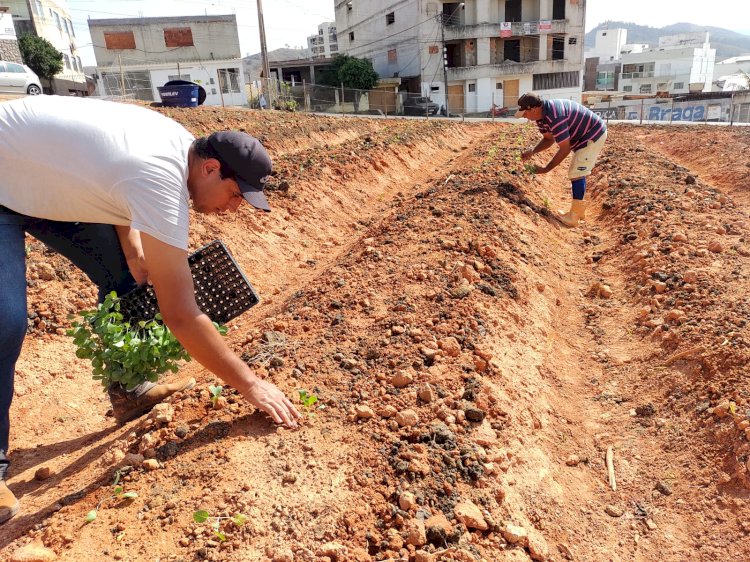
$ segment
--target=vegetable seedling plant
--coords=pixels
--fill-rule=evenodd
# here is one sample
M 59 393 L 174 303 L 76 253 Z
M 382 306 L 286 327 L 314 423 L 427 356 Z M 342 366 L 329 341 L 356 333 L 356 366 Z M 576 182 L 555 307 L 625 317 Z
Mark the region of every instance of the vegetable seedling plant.
M 114 487 L 113 493 L 99 501 L 96 507 L 88 512 L 85 517 L 85 523 L 91 523 L 96 519 L 99 511 L 104 504 L 105 503 L 111 500 L 115 500 L 119 501 L 135 499 L 139 495 L 135 492 L 125 492 L 123 486 L 118 485 L 122 474 L 122 469 L 116 471 L 113 485 Z M 123 467 L 127 469 L 131 467 Z
M 146 381 L 157 382 L 160 375 L 168 371 L 177 372 L 179 361 L 190 361 L 190 356 L 164 323 L 159 313 L 152 320 L 131 321 L 122 314 L 120 300 L 115 292 L 111 292 L 96 309 L 81 312 L 82 321 L 72 322 L 73 328 L 66 333 L 73 337 L 77 357 L 90 360 L 93 368 L 93 378 L 100 381 L 106 389 L 117 383 L 129 390 Z M 213 323 L 222 336 L 227 332 L 226 328 Z
M 247 516 L 242 514 L 238 514 L 231 516 L 211 516 L 209 512 L 205 510 L 198 510 L 193 513 L 193 520 L 197 523 L 201 524 L 209 522 L 215 536 L 222 542 L 226 541 L 226 534 L 221 529 L 222 521 L 230 520 L 239 527 L 243 525 L 247 522 Z

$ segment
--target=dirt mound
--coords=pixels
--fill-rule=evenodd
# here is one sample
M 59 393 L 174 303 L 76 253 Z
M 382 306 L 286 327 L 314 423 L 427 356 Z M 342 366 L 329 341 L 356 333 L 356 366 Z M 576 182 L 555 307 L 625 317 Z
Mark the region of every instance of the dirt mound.
M 711 177 L 721 165 L 702 154 L 700 167 L 691 168 L 691 152 L 670 156 L 649 150 L 663 130 L 612 126 L 605 155 L 590 184 L 591 212 L 583 228 L 564 231 L 549 215 L 570 200 L 563 169 L 539 178 L 525 174 L 518 151 L 536 140 L 530 126 L 326 118 L 280 113 L 201 108 L 197 111 L 161 109 L 199 135 L 220 128 L 240 128 L 263 138 L 276 162 L 270 196 L 273 214 L 243 210 L 234 218 L 193 217 L 191 246 L 219 238 L 226 243 L 261 295 L 263 303 L 230 324 L 230 344 L 262 376 L 269 377 L 292 397 L 315 395 L 298 432 L 275 428 L 228 387 L 214 406 L 206 387 L 217 381 L 191 362 L 182 369 L 201 382 L 151 414 L 120 429 L 105 414 L 108 405 L 64 334 L 68 314 L 93 303 L 94 294 L 83 277 L 36 241 L 29 240 L 30 334 L 19 365 L 13 410 L 11 487 L 22 500 L 22 513 L 4 526 L 0 546 L 9 557 L 26 543 L 42 542 L 64 560 L 203 560 L 270 561 L 615 560 L 672 561 L 747 556 L 747 385 L 741 372 L 746 361 L 746 201 Z M 672 146 L 691 142 L 690 129 L 670 129 Z M 607 451 L 612 452 L 616 490 L 608 483 Z M 96 520 L 86 525 L 86 514 L 102 501 Z M 115 483 L 138 497 L 129 500 L 116 493 Z M 196 510 L 220 519 L 194 520 Z

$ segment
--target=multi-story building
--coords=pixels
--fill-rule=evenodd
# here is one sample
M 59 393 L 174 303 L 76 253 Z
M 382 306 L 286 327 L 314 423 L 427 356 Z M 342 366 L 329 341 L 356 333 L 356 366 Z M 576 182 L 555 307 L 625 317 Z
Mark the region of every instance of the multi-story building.
M 245 82 L 235 15 L 216 15 L 212 16 L 191 16 L 109 19 L 88 20 L 97 66 L 99 95 L 116 96 L 128 95 L 144 101 L 159 100 L 158 88 L 171 80 L 180 79 L 199 83 L 206 91 L 205 105 L 246 105 L 248 101 L 244 86 Z
M 9 7 L 12 14 L 16 32 L 18 37 L 28 33 L 44 38 L 63 54 L 63 70 L 55 76 L 50 89 L 58 94 L 88 95 L 88 89 L 82 63 L 76 44 L 77 40 L 69 12 L 63 0 L 2 0 L 3 4 Z
M 714 84 L 720 91 L 740 91 L 750 89 L 750 54 L 746 54 L 726 59 L 716 63 L 714 69 Z
M 620 92 L 637 94 L 655 94 L 659 93 L 678 94 L 692 92 L 710 92 L 712 85 L 716 51 L 710 47 L 709 34 L 700 32 L 674 35 L 660 37 L 658 47 L 645 49 L 641 52 L 624 53 L 621 58 Z
M 533 90 L 547 97 L 560 97 L 577 100 L 581 98 L 585 4 L 585 0 L 468 0 L 464 2 L 425 0 L 336 0 L 335 11 L 341 51 L 353 56 L 369 58 L 381 78 L 401 78 L 402 89 L 428 96 L 454 113 L 486 112 L 492 105 L 515 106 L 520 94 Z
M 9 8 L 4 6 L 0 6 L 0 60 L 18 63 L 23 63 L 18 45 L 15 29 Z
M 312 35 L 308 37 L 308 45 L 313 59 L 319 59 L 330 58 L 339 54 L 337 30 L 335 22 L 324 22 L 318 25 L 318 31 L 317 35 Z
M 619 60 L 627 39 L 627 29 L 615 28 L 613 29 L 601 29 L 596 32 L 594 48 L 586 50 L 585 55 L 584 90 L 589 91 L 614 91 L 618 89 L 619 77 L 621 66 Z

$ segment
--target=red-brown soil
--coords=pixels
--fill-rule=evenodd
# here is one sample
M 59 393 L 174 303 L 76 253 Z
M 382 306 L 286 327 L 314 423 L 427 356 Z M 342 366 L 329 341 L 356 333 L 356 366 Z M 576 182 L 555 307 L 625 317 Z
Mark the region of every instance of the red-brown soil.
M 263 139 L 277 165 L 270 195 L 274 213 L 264 215 L 243 207 L 235 217 L 193 217 L 191 246 L 222 238 L 261 295 L 262 303 L 230 324 L 229 345 L 294 399 L 302 388 L 320 398 L 298 431 L 277 428 L 228 388 L 222 409 L 212 409 L 207 387 L 219 380 L 192 361 L 181 372 L 198 377 L 199 386 L 171 399 L 171 422 L 146 416 L 121 428 L 107 415 L 108 401 L 65 334 L 69 314 L 93 305 L 94 291 L 81 274 L 29 238 L 29 333 L 18 368 L 12 419 L 10 487 L 22 501 L 22 513 L 0 528 L 0 558 L 10 560 L 30 544 L 42 544 L 69 561 L 465 561 L 544 560 L 680 562 L 687 560 L 746 560 L 750 555 L 748 389 L 749 234 L 748 129 L 613 126 L 600 164 L 589 182 L 590 211 L 581 229 L 563 230 L 548 214 L 570 203 L 564 166 L 545 176 L 526 176 L 517 155 L 538 138 L 532 126 L 332 118 L 201 108 L 164 111 L 198 135 L 222 128 L 240 128 Z M 86 525 L 85 514 L 112 493 L 115 471 L 124 465 L 123 489 L 138 493 L 136 500 L 104 502 L 96 520 Z M 224 543 L 191 515 L 201 508 L 213 515 L 246 515 L 245 525 L 223 522 Z M 612 447 L 617 490 L 610 488 L 604 454 Z

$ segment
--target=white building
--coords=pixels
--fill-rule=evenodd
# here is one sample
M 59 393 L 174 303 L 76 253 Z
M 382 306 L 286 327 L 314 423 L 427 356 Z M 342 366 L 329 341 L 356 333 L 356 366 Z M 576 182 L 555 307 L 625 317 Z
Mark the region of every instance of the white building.
M 9 8 L 0 5 L 0 60 L 18 63 L 22 63 L 20 51 L 18 46 L 16 33 L 12 17 Z
M 604 63 L 612 61 L 619 60 L 623 48 L 627 43 L 627 29 L 621 28 L 597 30 L 594 47 L 586 52 L 586 58 L 599 58 L 600 63 Z
M 737 91 L 750 89 L 750 54 L 746 54 L 724 60 L 716 63 L 714 69 L 714 73 L 715 79 L 714 84 L 723 91 Z
M 336 24 L 333 22 L 324 22 L 318 25 L 318 31 L 317 35 L 312 35 L 308 37 L 308 46 L 313 59 L 324 58 L 330 58 L 335 55 L 339 54 L 338 41 Z
M 711 92 L 716 50 L 710 47 L 708 32 L 683 34 L 660 37 L 658 47 L 646 49 L 642 52 L 624 53 L 621 58 L 622 66 L 619 84 L 621 92 L 637 94 L 656 94 L 663 91 L 672 94 L 695 92 Z
M 88 89 L 81 59 L 78 53 L 77 42 L 71 18 L 64 0 L 2 0 L 3 4 L 9 7 L 12 14 L 17 36 L 20 37 L 27 32 L 47 40 L 63 55 L 63 70 L 55 76 L 52 86 L 56 94 L 88 95 Z
M 341 51 L 353 56 L 369 58 L 381 78 L 400 78 L 402 89 L 430 97 L 439 104 L 446 104 L 446 80 L 450 113 L 486 112 L 492 105 L 515 106 L 520 94 L 533 90 L 544 96 L 581 100 L 585 3 L 581 0 L 469 0 L 462 2 L 419 0 L 336 0 L 335 9 Z M 446 77 L 443 71 L 444 57 L 447 65 Z
M 131 95 L 138 99 L 149 101 L 160 101 L 157 88 L 171 80 L 180 79 L 195 82 L 203 86 L 207 94 L 204 105 L 246 105 L 248 102 L 244 87 L 245 82 L 235 15 L 215 15 L 211 16 L 192 16 L 88 20 L 97 66 L 97 93 L 103 96 Z

